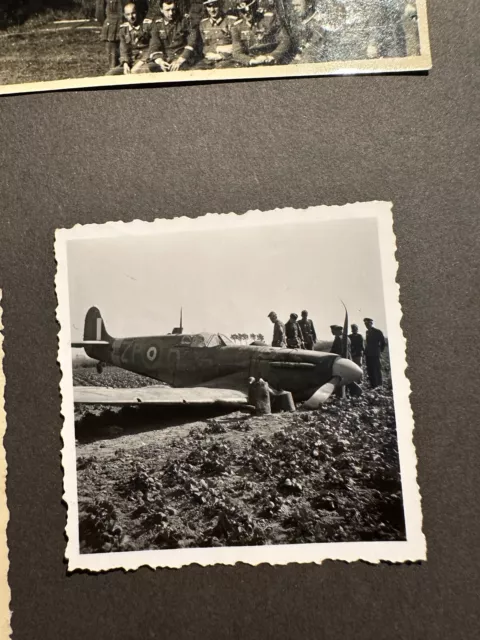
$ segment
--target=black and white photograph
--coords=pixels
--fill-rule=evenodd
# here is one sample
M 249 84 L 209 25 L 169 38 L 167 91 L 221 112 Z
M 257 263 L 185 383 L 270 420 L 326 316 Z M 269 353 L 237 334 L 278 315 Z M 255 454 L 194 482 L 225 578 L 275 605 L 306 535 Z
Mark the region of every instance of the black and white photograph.
M 414 71 L 431 69 L 431 61 L 425 0 L 133 0 L 20 0 L 16 2 L 0 0 L 0 94 L 112 85 L 207 81 L 297 76 Z
M 412 422 L 396 275 L 395 248 L 390 203 L 373 202 L 333 207 L 318 207 L 164 220 L 81 226 L 56 231 L 57 286 L 64 447 L 65 501 L 68 505 L 67 554 L 70 569 L 136 568 L 144 564 L 175 567 L 183 564 L 320 562 L 325 559 L 415 561 L 425 556 L 412 436 Z

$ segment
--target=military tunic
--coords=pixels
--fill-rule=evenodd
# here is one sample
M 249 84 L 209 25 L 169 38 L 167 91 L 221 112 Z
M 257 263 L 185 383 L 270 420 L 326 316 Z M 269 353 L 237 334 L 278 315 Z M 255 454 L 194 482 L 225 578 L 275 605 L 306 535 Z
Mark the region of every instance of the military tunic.
M 347 336 L 347 353 L 345 356 L 343 349 L 344 340 L 343 336 L 335 336 L 330 352 L 346 358 L 351 359 L 351 343 L 349 338 Z
M 287 345 L 288 348 L 301 349 L 304 341 L 302 332 L 298 322 L 293 320 L 289 320 L 285 325 Z
M 197 29 L 191 29 L 187 18 L 181 18 L 168 22 L 162 17 L 154 22 L 154 26 L 152 30 L 152 34 L 150 50 L 150 59 L 161 58 L 167 62 L 170 63 L 182 56 L 187 62 L 193 59 L 197 42 Z
M 285 338 L 286 332 L 285 325 L 280 320 L 276 320 L 274 324 L 273 336 L 272 347 L 286 347 L 286 342 Z
M 365 350 L 365 355 L 367 374 L 372 388 L 382 385 L 383 381 L 380 357 L 386 346 L 384 335 L 379 329 L 372 327 L 366 331 Z
M 152 28 L 153 22 L 149 19 L 145 19 L 144 22 L 136 27 L 134 27 L 127 22 L 121 25 L 120 32 L 120 63 L 132 66 L 140 60 L 147 62 L 152 32 Z
M 272 56 L 275 63 L 281 63 L 286 56 L 291 46 L 291 40 L 285 28 L 276 14 L 272 12 L 259 12 L 250 20 L 246 17 L 236 21 L 232 29 L 232 50 L 234 60 L 244 66 L 250 66 L 251 58 L 261 55 Z
M 364 350 L 364 340 L 362 335 L 358 333 L 353 333 L 349 335 L 351 343 L 351 348 L 352 358 L 353 362 L 359 366 L 362 366 L 362 361 Z
M 235 21 L 235 17 L 222 15 L 216 19 L 206 18 L 201 21 L 199 29 L 203 54 L 220 54 L 224 57 L 231 57 L 232 47 L 232 37 L 231 33 L 232 27 Z
M 102 25 L 101 38 L 103 41 L 114 42 L 118 42 L 120 27 L 124 18 L 123 17 L 123 9 L 126 3 L 127 4 L 126 0 L 97 0 L 96 5 L 96 18 Z
M 315 330 L 312 319 L 308 319 L 304 320 L 303 319 L 298 322 L 304 339 L 305 348 L 309 350 L 313 350 L 314 345 L 317 339 Z

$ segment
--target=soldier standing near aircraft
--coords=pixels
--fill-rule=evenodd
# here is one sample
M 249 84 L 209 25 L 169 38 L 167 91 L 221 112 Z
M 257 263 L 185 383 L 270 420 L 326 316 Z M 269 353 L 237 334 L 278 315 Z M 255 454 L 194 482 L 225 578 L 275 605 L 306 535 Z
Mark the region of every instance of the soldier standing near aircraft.
M 365 344 L 365 354 L 367 373 L 371 387 L 374 388 L 382 385 L 383 382 L 380 358 L 381 354 L 384 351 L 386 344 L 383 332 L 373 326 L 373 319 L 369 318 L 364 318 L 364 322 L 367 329 Z
M 303 336 L 305 349 L 309 350 L 313 350 L 315 344 L 317 339 L 315 330 L 312 319 L 308 319 L 308 311 L 304 309 L 301 313 L 302 319 L 298 322 Z
M 232 55 L 232 38 L 231 31 L 236 18 L 225 14 L 223 10 L 223 2 L 220 0 L 206 0 L 202 3 L 206 8 L 208 16 L 201 21 L 199 26 L 200 44 L 202 48 L 203 58 L 196 66 L 196 68 L 208 69 L 211 68 L 221 68 L 229 65 Z
M 268 316 L 274 325 L 272 347 L 286 347 L 286 333 L 285 326 L 278 318 L 277 314 L 273 311 L 268 314 Z
M 362 335 L 358 331 L 358 325 L 352 324 L 351 326 L 352 332 L 349 337 L 351 344 L 352 361 L 360 367 L 362 367 L 364 350 L 364 340 Z
M 242 17 L 236 21 L 232 29 L 232 51 L 235 64 L 243 66 L 253 66 L 279 64 L 283 62 L 291 47 L 291 40 L 277 13 L 261 10 L 258 5 L 258 0 L 251 0 L 251 2 L 242 1 L 237 6 Z
M 339 325 L 330 325 L 331 331 L 334 336 L 334 340 L 330 352 L 346 358 L 351 359 L 351 344 L 350 340 L 347 335 L 347 354 L 344 353 L 344 344 L 343 327 Z
M 291 313 L 289 319 L 285 325 L 287 348 L 298 349 L 304 348 L 304 338 L 300 327 L 297 321 L 299 315 L 295 313 Z
M 163 0 L 161 7 L 162 17 L 155 21 L 152 33 L 150 52 L 151 63 L 149 68 L 153 72 L 165 72 L 176 71 L 190 67 L 194 58 L 197 41 L 197 30 L 190 27 L 188 19 L 180 15 L 177 9 L 176 0 Z
M 117 75 L 141 73 L 148 73 L 149 69 L 147 65 L 149 49 L 152 31 L 152 22 L 150 19 L 140 20 L 135 3 L 130 3 L 125 6 L 124 10 L 126 21 L 120 28 L 120 65 L 108 71 L 106 75 Z

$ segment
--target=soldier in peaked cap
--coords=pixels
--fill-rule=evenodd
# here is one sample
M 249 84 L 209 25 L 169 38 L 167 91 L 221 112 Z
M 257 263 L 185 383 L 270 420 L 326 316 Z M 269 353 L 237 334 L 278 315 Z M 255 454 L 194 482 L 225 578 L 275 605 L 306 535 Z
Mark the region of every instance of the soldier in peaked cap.
M 308 311 L 304 309 L 301 313 L 302 319 L 298 323 L 300 327 L 304 340 L 305 349 L 309 350 L 313 350 L 315 344 L 317 339 L 315 329 L 312 320 L 308 318 Z
M 202 50 L 203 58 L 196 66 L 196 68 L 206 69 L 213 68 L 220 68 L 230 66 L 230 62 L 232 55 L 232 38 L 231 31 L 236 19 L 235 17 L 224 13 L 223 4 L 223 0 L 206 0 L 202 3 L 206 9 L 208 16 L 201 20 L 199 27 L 200 41 L 200 46 Z
M 287 346 L 288 348 L 299 349 L 304 348 L 304 338 L 300 327 L 298 321 L 297 323 L 298 315 L 295 313 L 291 313 L 290 317 L 285 326 L 286 334 Z
M 365 356 L 367 373 L 371 387 L 374 388 L 382 385 L 383 382 L 380 357 L 386 347 L 386 343 L 383 332 L 373 326 L 374 322 L 372 318 L 364 318 L 364 322 L 367 329 L 365 341 Z
M 241 16 L 235 23 L 232 29 L 232 49 L 234 62 L 242 66 L 252 66 L 276 64 L 281 64 L 285 59 L 291 47 L 290 37 L 281 20 L 276 12 L 260 10 L 258 0 L 242 1 L 237 5 Z
M 120 75 L 134 73 L 148 73 L 149 69 L 147 65 L 148 57 L 148 53 L 152 32 L 152 21 L 148 19 L 142 19 L 141 14 L 139 14 L 135 3 L 129 3 L 125 6 L 124 13 L 126 20 L 120 27 L 120 64 L 107 72 L 107 75 Z
M 285 326 L 278 318 L 277 314 L 272 310 L 268 315 L 271 321 L 274 325 L 272 345 L 274 347 L 286 347 L 286 338 L 285 340 L 286 333 Z

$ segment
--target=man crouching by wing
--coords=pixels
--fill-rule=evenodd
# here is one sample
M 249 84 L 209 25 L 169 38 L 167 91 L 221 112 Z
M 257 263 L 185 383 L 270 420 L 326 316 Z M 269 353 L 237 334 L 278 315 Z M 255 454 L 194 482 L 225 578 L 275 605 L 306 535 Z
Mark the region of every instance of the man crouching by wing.
M 279 64 L 284 60 L 291 46 L 291 40 L 277 13 L 259 9 L 258 0 L 240 2 L 238 8 L 242 17 L 236 21 L 232 28 L 232 48 L 233 60 L 241 66 L 253 66 Z
M 135 4 L 131 2 L 124 7 L 124 14 L 126 21 L 120 27 L 119 33 L 120 39 L 120 65 L 107 71 L 107 75 L 117 75 L 141 73 L 148 73 L 149 69 L 147 64 L 151 37 L 152 33 L 152 21 L 148 19 L 141 20 Z
M 150 50 L 150 56 L 151 62 L 149 66 L 151 72 L 173 72 L 190 67 L 194 59 L 194 55 L 197 42 L 197 28 L 190 29 L 189 21 L 177 11 L 175 0 L 163 0 L 161 4 L 162 17 L 155 21 L 152 31 L 152 36 Z

